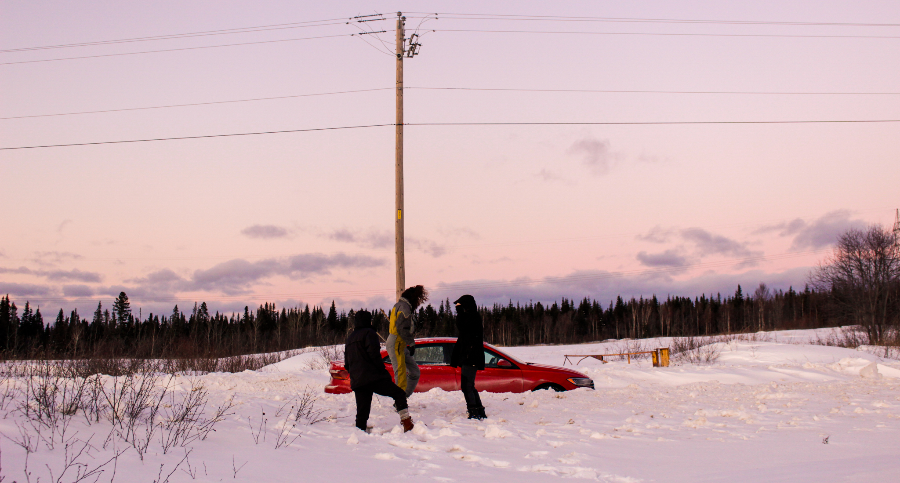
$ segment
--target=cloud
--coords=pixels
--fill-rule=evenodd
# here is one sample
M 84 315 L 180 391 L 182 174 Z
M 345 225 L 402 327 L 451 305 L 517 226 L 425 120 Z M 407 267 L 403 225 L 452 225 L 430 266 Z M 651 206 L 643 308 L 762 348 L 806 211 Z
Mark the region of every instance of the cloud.
M 21 267 L 13 269 L 0 267 L 0 273 L 5 273 L 31 275 L 45 278 L 54 281 L 76 281 L 90 283 L 97 283 L 102 281 L 102 276 L 95 272 L 85 272 L 77 269 L 69 270 L 33 270 L 26 267 Z
M 658 225 L 653 228 L 646 234 L 640 234 L 636 236 L 636 239 L 650 242 L 655 243 L 664 243 L 668 241 L 673 233 L 673 230 L 669 229 L 663 229 Z
M 325 234 L 324 236 L 329 239 L 334 241 L 354 244 L 363 248 L 374 249 L 382 249 L 393 248 L 395 241 L 394 234 L 388 231 L 381 231 L 372 229 L 365 232 L 341 228 Z M 421 251 L 435 258 L 439 257 L 447 253 L 447 248 L 445 245 L 432 240 L 406 236 L 405 241 L 406 247 Z M 477 237 L 477 234 L 469 230 L 464 235 Z
M 755 231 L 756 234 L 776 231 L 780 237 L 794 236 L 790 249 L 792 251 L 797 251 L 805 249 L 817 249 L 832 246 L 841 234 L 852 228 L 862 228 L 868 224 L 863 220 L 851 218 L 851 213 L 846 210 L 837 210 L 826 214 L 811 222 L 798 218 L 789 222 L 766 226 Z
M 93 296 L 95 292 L 92 288 L 85 285 L 64 285 L 63 288 L 63 295 L 66 297 L 89 297 Z
M 74 269 L 69 271 L 59 270 L 48 271 L 36 273 L 37 275 L 45 277 L 50 280 L 57 281 L 77 281 L 91 283 L 91 282 L 98 283 L 102 281 L 102 278 L 100 274 L 93 272 L 84 272 L 77 269 Z
M 378 267 L 386 265 L 385 259 L 359 255 L 350 255 L 339 253 L 333 255 L 317 254 L 302 254 L 280 259 L 269 259 L 252 262 L 241 259 L 237 259 L 224 262 L 205 270 L 196 270 L 190 280 L 178 285 L 185 290 L 220 290 L 226 293 L 235 294 L 246 292 L 252 283 L 271 276 L 280 275 L 295 279 L 301 279 L 316 275 L 329 275 L 333 269 L 361 269 Z
M 559 175 L 546 169 L 541 169 L 535 176 L 542 179 L 543 181 L 548 182 L 561 181 L 565 180 Z
M 145 277 L 141 278 L 126 280 L 126 282 L 139 284 L 140 285 L 157 285 L 183 281 L 185 280 L 170 269 L 164 269 L 152 272 Z
M 383 249 L 393 246 L 394 242 L 394 235 L 387 231 L 371 229 L 366 232 L 358 231 L 352 231 L 345 228 L 341 228 L 326 234 L 326 238 L 335 241 L 347 243 L 352 243 L 365 248 L 376 249 Z
M 493 280 L 487 279 L 463 281 L 450 283 L 440 282 L 428 288 L 432 295 L 432 302 L 437 303 L 445 298 L 453 299 L 467 292 L 475 297 L 479 305 L 483 305 L 536 302 L 558 302 L 562 296 L 574 300 L 586 297 L 607 302 L 620 295 L 624 298 L 639 297 L 649 298 L 655 295 L 662 299 L 671 296 L 695 297 L 704 294 L 732 295 L 740 283 L 745 293 L 763 281 L 773 290 L 804 287 L 811 267 L 799 267 L 781 272 L 770 273 L 759 270 L 753 270 L 732 274 L 708 273 L 685 279 L 676 279 L 670 271 L 648 270 L 647 272 L 629 275 L 599 270 L 576 271 L 562 277 L 549 277 L 542 279 L 521 278 L 509 280 Z
M 636 257 L 643 265 L 650 267 L 682 267 L 686 269 L 690 263 L 685 256 L 679 254 L 678 250 L 670 249 L 661 253 L 653 254 L 649 254 L 644 251 L 639 252 Z
M 593 138 L 585 138 L 574 143 L 568 150 L 568 154 L 582 156 L 582 163 L 586 166 L 596 175 L 601 176 L 607 174 L 610 168 L 610 163 L 614 160 L 615 156 L 610 150 L 610 143 L 606 140 L 600 140 Z
M 433 241 L 413 238 L 406 238 L 405 244 L 413 248 L 423 252 L 435 258 L 441 257 L 442 255 L 446 254 L 447 250 L 445 246 L 437 243 Z
M 287 237 L 289 233 L 287 229 L 285 228 L 274 225 L 254 225 L 243 229 L 241 233 L 246 236 L 252 238 L 264 239 L 283 238 Z
M 54 294 L 54 290 L 50 287 L 41 285 L 30 284 L 8 283 L 0 282 L 0 293 L 7 294 L 14 296 L 24 297 L 31 296 L 44 296 Z
M 49 251 L 40 251 L 38 252 L 34 252 L 34 256 L 30 261 L 42 266 L 52 266 L 61 263 L 74 260 L 78 260 L 83 258 L 81 255 L 69 252 Z
M 690 228 L 681 230 L 680 234 L 685 240 L 695 244 L 699 256 L 717 255 L 721 255 L 737 257 L 750 257 L 763 255 L 760 251 L 752 251 L 747 248 L 747 243 L 741 243 L 723 236 L 713 234 L 701 228 Z

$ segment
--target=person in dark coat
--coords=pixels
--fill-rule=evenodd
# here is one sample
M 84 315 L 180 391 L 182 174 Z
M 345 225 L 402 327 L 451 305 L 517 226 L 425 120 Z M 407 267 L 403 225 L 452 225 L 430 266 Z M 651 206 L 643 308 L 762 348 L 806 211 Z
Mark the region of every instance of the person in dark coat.
M 483 324 L 474 298 L 470 295 L 464 295 L 455 302 L 457 314 L 456 321 L 458 338 L 451 355 L 450 366 L 461 368 L 461 388 L 466 402 L 468 413 L 468 418 L 481 420 L 487 417 L 479 395 L 475 387 L 475 378 L 478 370 L 484 370 L 485 366 L 483 342 Z
M 345 347 L 345 365 L 350 377 L 350 384 L 355 396 L 357 409 L 356 420 L 356 428 L 367 431 L 367 423 L 370 413 L 373 393 L 393 398 L 405 432 L 413 429 L 414 425 L 408 410 L 408 405 L 405 391 L 393 383 L 391 376 L 385 368 L 382 360 L 378 336 L 372 325 L 372 315 L 367 311 L 362 310 L 356 313 L 354 318 L 355 330 L 348 336 Z

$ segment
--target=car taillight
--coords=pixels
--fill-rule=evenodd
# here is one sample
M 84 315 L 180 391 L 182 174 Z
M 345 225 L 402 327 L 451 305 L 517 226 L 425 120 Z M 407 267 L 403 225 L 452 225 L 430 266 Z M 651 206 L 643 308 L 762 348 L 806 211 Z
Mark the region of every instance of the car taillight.
M 340 380 L 349 379 L 349 373 L 345 370 L 340 370 L 332 369 L 329 371 L 333 379 L 338 379 Z

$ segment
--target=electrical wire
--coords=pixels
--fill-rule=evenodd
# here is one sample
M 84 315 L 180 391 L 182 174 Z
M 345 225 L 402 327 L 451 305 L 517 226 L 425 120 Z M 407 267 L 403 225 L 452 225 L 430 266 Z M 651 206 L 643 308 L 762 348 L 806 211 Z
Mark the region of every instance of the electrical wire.
M 775 124 L 828 124 L 851 123 L 899 123 L 900 119 L 882 119 L 878 120 L 788 120 L 766 121 L 645 121 L 623 122 L 439 122 L 405 123 L 404 126 L 539 126 L 562 125 L 713 125 L 717 124 L 732 125 Z
M 813 92 L 791 91 L 708 91 L 668 90 L 622 90 L 600 89 L 543 89 L 521 88 L 488 88 L 466 87 L 439 87 L 405 86 L 404 89 L 415 90 L 477 91 L 496 92 L 535 92 L 558 93 L 605 93 L 628 94 L 673 94 L 696 95 L 796 95 L 805 96 L 822 95 L 831 96 L 842 95 L 881 96 L 900 95 L 900 92 L 850 92 L 828 91 Z M 386 87 L 319 93 L 290 95 L 204 102 L 98 110 L 14 116 L 0 117 L 0 120 L 51 117 L 90 114 L 122 112 L 210 105 L 286 99 L 319 96 L 390 90 L 394 91 L 395 87 Z
M 868 124 L 875 123 L 900 123 L 900 119 L 882 119 L 880 120 L 793 120 L 771 121 L 646 121 L 624 122 L 440 122 L 404 123 L 405 126 L 544 126 L 569 125 L 573 126 L 590 125 L 619 125 L 626 126 L 649 125 L 760 125 L 783 124 L 833 124 L 856 123 Z M 253 132 L 187 136 L 109 141 L 9 147 L 0 147 L 0 151 L 82 146 L 149 142 L 230 137 L 290 133 L 370 128 L 379 127 L 396 126 L 396 123 L 384 123 L 380 124 L 285 130 Z
M 793 91 L 727 91 L 653 90 L 633 90 L 587 89 L 556 89 L 522 88 L 486 88 L 464 87 L 439 87 L 405 86 L 404 89 L 427 90 L 489 91 L 530 92 L 589 93 L 641 93 L 664 94 L 701 94 L 712 95 L 716 94 L 727 95 L 900 95 L 900 91 L 896 92 L 850 92 L 828 91 L 811 92 Z
M 250 45 L 268 44 L 308 40 L 333 38 L 354 36 L 359 34 L 335 34 L 330 35 L 285 39 L 246 42 L 205 46 L 188 47 L 131 52 L 103 54 L 59 58 L 5 62 L 0 63 L 0 65 L 10 65 L 74 60 L 134 55 L 168 52 L 197 50 L 227 47 Z
M 686 37 L 723 37 L 770 38 L 835 38 L 858 39 L 900 39 L 900 36 L 880 35 L 820 35 L 812 34 L 804 35 L 798 34 L 794 35 L 788 34 L 751 34 L 685 33 L 641 32 L 606 32 L 584 31 L 552 31 L 530 30 L 504 30 L 482 29 L 431 29 L 432 32 L 471 33 L 505 33 L 528 34 L 552 34 L 585 35 L 611 35 L 634 36 L 663 36 Z
M 219 134 L 172 137 L 127 140 L 92 142 L 29 146 L 0 148 L 0 150 L 8 150 L 31 149 L 63 147 L 82 146 L 113 144 L 135 143 L 178 140 L 201 139 L 232 137 L 290 133 L 328 131 L 354 129 L 360 129 L 378 127 L 394 126 L 397 124 L 391 123 L 389 124 L 377 124 L 350 126 L 315 128 L 284 130 L 238 133 Z
M 558 16 L 536 15 L 492 14 L 444 13 L 421 12 L 408 12 L 410 18 L 418 18 L 411 15 L 422 15 L 437 16 L 438 18 L 464 20 L 492 20 L 586 22 L 617 23 L 662 23 L 687 24 L 755 25 L 806 26 L 870 27 L 900 27 L 899 23 L 865 23 L 843 22 L 815 22 L 793 21 L 751 20 L 699 19 L 651 18 L 627 17 Z
M 0 117 L 0 120 L 64 116 L 74 115 L 107 113 L 159 109 L 223 104 L 286 99 L 343 94 L 357 93 L 388 90 L 394 90 L 394 88 L 373 88 L 365 89 L 319 93 L 266 97 L 232 100 L 212 101 L 206 102 L 164 105 L 113 109 L 89 111 L 85 111 L 31 115 Z
M 5 53 L 25 52 L 56 49 L 119 44 L 126 43 L 166 40 L 221 35 L 262 32 L 277 30 L 340 25 L 348 23 L 342 19 L 328 19 L 330 20 L 302 22 L 287 24 L 278 24 L 266 26 L 250 27 L 239 28 L 166 35 L 107 40 L 87 42 L 17 48 L 0 50 L 0 54 Z

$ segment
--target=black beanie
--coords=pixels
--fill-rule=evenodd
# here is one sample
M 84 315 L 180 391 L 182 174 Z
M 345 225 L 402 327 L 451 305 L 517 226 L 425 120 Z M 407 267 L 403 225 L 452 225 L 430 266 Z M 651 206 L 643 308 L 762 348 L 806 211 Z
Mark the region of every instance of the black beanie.
M 365 328 L 372 327 L 372 316 L 370 312 L 363 310 L 355 313 L 354 320 L 354 325 L 357 329 L 361 328 Z

